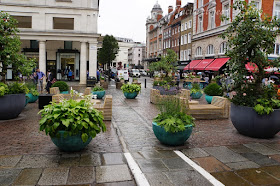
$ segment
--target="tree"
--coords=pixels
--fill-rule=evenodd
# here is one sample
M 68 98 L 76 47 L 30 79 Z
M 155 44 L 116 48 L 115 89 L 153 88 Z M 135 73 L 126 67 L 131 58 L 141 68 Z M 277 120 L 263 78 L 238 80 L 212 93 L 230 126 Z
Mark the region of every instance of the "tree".
M 110 65 L 112 61 L 116 58 L 116 54 L 118 53 L 119 48 L 117 40 L 114 37 L 114 36 L 105 35 L 103 39 L 102 47 L 98 52 L 98 61 L 103 64 L 108 65 L 108 70 L 110 67 Z
M 1 12 L 0 13 L 0 74 L 2 78 L 2 81 L 5 82 L 5 78 L 7 71 L 8 66 L 11 65 L 13 70 L 13 72 L 19 72 L 23 74 L 23 75 L 27 75 L 31 73 L 33 68 L 35 67 L 35 62 L 32 60 L 27 60 L 27 58 L 22 54 L 20 54 L 21 46 L 20 37 L 16 34 L 20 31 L 17 28 L 17 21 L 7 13 Z

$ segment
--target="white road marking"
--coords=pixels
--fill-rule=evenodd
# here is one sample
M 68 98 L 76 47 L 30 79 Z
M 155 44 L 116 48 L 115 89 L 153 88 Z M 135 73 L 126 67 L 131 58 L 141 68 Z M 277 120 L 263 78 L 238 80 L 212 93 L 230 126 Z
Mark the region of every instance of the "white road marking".
M 135 179 L 138 186 L 150 186 L 150 185 L 146 178 L 144 174 L 139 167 L 135 161 L 130 153 L 124 153 L 124 155 L 128 163 L 129 167 L 133 174 Z
M 203 168 L 199 166 L 194 162 L 182 153 L 183 152 L 177 151 L 173 151 L 187 163 L 192 167 L 199 173 L 209 181 L 212 185 L 217 186 L 224 186 L 224 184 L 223 184 L 214 177 L 209 173 L 203 169 Z

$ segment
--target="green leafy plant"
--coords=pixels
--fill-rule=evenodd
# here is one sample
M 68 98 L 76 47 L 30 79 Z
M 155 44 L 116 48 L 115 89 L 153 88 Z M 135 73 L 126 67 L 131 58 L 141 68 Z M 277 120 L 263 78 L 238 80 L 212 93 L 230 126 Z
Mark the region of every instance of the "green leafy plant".
M 69 87 L 66 82 L 62 81 L 58 81 L 56 82 L 51 86 L 54 87 L 59 87 L 59 90 L 62 91 L 68 91 L 69 89 Z
M 271 113 L 276 109 L 280 108 L 280 100 L 276 99 L 272 99 L 274 98 L 270 99 L 258 99 L 257 102 L 258 103 L 254 108 L 255 111 L 260 115 L 262 115 L 267 114 L 267 115 Z
M 101 80 L 105 80 L 105 77 L 103 76 L 100 77 Z
M 23 83 L 13 82 L 15 83 L 12 83 L 8 84 L 8 94 L 24 94 L 22 93 L 26 94 L 30 91 L 29 90 L 25 84 Z
M 204 88 L 204 93 L 210 96 L 221 96 L 223 95 L 223 91 L 221 86 L 220 86 L 216 83 L 212 83 L 210 84 Z
M 36 90 L 37 89 L 31 88 L 29 92 L 30 93 L 34 96 L 39 96 L 39 92 Z
M 173 96 L 168 96 L 163 99 L 158 106 L 160 113 L 158 116 L 153 119 L 153 121 L 157 123 L 159 126 L 164 127 L 165 131 L 173 133 L 177 132 L 184 131 L 186 126 L 188 127 L 192 126 L 193 127 L 195 126 L 194 122 L 194 118 L 191 116 L 186 114 L 186 108 L 181 106 L 183 105 L 180 103 L 180 99 L 172 97 Z
M 6 95 L 4 94 L 8 94 L 9 90 L 8 91 L 8 86 L 5 84 L 1 82 L 0 83 L 0 97 Z
M 92 91 L 104 91 L 105 89 L 103 87 L 99 86 L 95 86 Z
M 194 83 L 193 82 L 192 87 L 190 91 L 190 93 L 194 93 L 192 94 L 199 93 L 197 92 L 203 93 L 202 89 L 200 88 L 200 84 L 198 83 Z
M 44 107 L 44 109 L 40 111 L 42 117 L 39 123 L 40 127 L 40 131 L 45 131 L 46 135 L 50 135 L 52 137 L 59 136 L 58 131 L 66 131 L 66 135 L 72 136 L 73 135 L 81 134 L 81 139 L 85 142 L 88 140 L 89 136 L 93 138 L 102 131 L 104 132 L 106 131 L 106 127 L 103 121 L 103 116 L 101 112 L 93 108 L 93 106 L 89 99 L 78 101 L 71 99 L 65 100 L 59 103 L 53 103 Z
M 124 92 L 131 93 L 136 92 L 140 92 L 141 90 L 141 86 L 137 84 L 132 84 L 128 83 L 123 85 L 122 84 L 121 90 Z

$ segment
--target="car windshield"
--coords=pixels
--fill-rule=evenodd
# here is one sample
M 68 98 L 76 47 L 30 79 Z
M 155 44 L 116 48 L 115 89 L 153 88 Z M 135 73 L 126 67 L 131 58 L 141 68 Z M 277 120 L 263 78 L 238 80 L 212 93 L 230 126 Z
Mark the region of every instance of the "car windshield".
M 139 72 L 139 70 L 138 69 L 134 69 L 133 72 Z

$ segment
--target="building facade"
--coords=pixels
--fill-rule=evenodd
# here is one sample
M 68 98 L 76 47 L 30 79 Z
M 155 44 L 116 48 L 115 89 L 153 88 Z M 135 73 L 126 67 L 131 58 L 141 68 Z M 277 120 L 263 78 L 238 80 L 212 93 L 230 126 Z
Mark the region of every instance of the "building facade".
M 10 0 L 0 0 L 0 10 L 8 13 L 19 21 L 18 26 L 20 30 L 19 36 L 20 36 L 22 44 L 22 52 L 28 57 L 37 59 L 40 70 L 46 74 L 46 70 L 51 70 L 57 79 L 65 79 L 67 70 L 71 69 L 73 71 L 74 79 L 80 81 L 80 84 L 86 84 L 87 72 L 87 68 L 89 71 L 89 75 L 96 77 L 97 63 L 97 47 L 99 35 L 97 31 L 97 24 L 99 9 L 99 0 L 50 0 L 46 1 L 30 0 L 26 1 Z M 8 79 L 12 78 L 11 71 L 8 71 Z
M 144 54 L 143 56 L 145 50 L 145 46 L 146 45 L 138 43 L 140 44 L 134 44 L 136 45 L 128 50 L 128 58 L 129 68 L 132 69 L 136 68 L 140 68 L 144 67 L 143 61 L 145 57 Z

